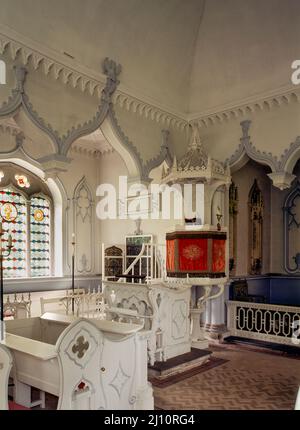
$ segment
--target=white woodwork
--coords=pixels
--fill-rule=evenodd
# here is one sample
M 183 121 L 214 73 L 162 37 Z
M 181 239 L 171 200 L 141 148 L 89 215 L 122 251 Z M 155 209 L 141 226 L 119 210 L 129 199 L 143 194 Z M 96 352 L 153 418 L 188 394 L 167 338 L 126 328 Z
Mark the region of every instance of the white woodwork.
M 116 309 L 120 307 L 119 318 L 130 321 L 135 316 L 144 323 L 144 328 L 151 332 L 148 342 L 148 359 L 151 365 L 156 361 L 164 361 L 175 356 L 190 352 L 191 348 L 190 325 L 190 294 L 191 285 L 177 284 L 169 284 L 157 281 L 150 284 L 121 283 L 112 281 L 103 281 L 105 299 L 108 304 L 107 316 L 111 318 L 118 313 Z M 127 319 L 124 310 L 136 310 L 136 315 L 128 314 Z M 113 303 L 111 297 L 113 293 L 115 299 Z
M 300 307 L 271 304 L 231 301 L 227 301 L 227 324 L 230 335 L 282 344 L 286 344 L 291 346 L 300 347 L 300 341 L 297 335 L 299 334 Z
M 299 388 L 296 400 L 295 406 L 295 410 L 300 410 L 300 386 Z
M 12 366 L 13 359 L 11 354 L 8 348 L 6 347 L 1 343 L 0 344 L 0 410 L 8 410 L 8 385 L 9 377 Z
M 6 296 L 6 299 L 4 305 L 4 317 L 5 319 L 9 319 L 26 318 L 31 316 L 31 295 L 30 292 L 27 296 L 27 300 L 24 296 L 24 294 L 14 294 L 13 298 L 9 295 Z
M 4 344 L 13 352 L 14 360 L 13 372 L 15 387 L 15 401 L 20 404 L 29 407 L 31 406 L 30 387 L 35 387 L 42 391 L 47 392 L 59 397 L 58 409 L 153 409 L 153 401 L 152 388 L 147 381 L 147 340 L 150 334 L 145 331 L 141 331 L 142 325 L 117 322 L 95 319 L 79 319 L 74 316 L 46 313 L 43 317 L 8 321 L 6 338 Z M 30 338 L 31 333 L 39 340 Z M 83 388 L 78 385 L 85 383 Z M 26 321 L 27 325 L 21 325 Z

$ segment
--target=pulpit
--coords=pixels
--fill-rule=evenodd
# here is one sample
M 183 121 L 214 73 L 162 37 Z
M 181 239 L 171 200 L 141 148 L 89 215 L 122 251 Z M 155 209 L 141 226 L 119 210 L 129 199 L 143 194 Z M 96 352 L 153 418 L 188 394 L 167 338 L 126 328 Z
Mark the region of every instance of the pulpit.
M 226 258 L 225 260 L 226 250 L 226 231 L 204 230 L 197 229 L 192 231 L 184 230 L 174 231 L 166 234 L 167 253 L 166 264 L 167 276 L 172 277 L 187 277 L 187 275 L 192 278 L 221 278 L 225 276 Z

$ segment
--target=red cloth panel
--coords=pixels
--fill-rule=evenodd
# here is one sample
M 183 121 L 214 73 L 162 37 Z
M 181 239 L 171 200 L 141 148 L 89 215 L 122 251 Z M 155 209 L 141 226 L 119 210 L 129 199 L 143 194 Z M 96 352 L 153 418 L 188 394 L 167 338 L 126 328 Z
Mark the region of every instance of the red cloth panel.
M 224 272 L 225 270 L 225 240 L 217 239 L 213 239 L 213 247 L 212 251 L 213 256 L 212 269 L 213 272 Z
M 167 240 L 167 259 L 166 263 L 167 271 L 171 271 L 171 272 L 175 271 L 175 240 Z
M 208 271 L 208 266 L 207 256 L 208 240 L 206 239 L 179 239 L 179 269 L 183 271 Z

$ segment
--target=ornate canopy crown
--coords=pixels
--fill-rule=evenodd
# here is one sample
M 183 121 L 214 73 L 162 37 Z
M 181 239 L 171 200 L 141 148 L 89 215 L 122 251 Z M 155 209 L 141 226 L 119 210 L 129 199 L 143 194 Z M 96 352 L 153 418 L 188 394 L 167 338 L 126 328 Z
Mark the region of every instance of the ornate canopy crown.
M 204 148 L 197 128 L 194 128 L 192 134 L 191 140 L 188 145 L 187 152 L 178 163 L 175 155 L 174 158 L 172 167 L 166 170 L 163 167 L 162 176 L 162 182 L 164 183 L 181 181 L 186 180 L 194 180 L 196 179 L 200 182 L 210 182 L 215 179 L 220 180 L 225 183 L 231 183 L 229 167 L 218 161 L 211 158 L 206 152 Z

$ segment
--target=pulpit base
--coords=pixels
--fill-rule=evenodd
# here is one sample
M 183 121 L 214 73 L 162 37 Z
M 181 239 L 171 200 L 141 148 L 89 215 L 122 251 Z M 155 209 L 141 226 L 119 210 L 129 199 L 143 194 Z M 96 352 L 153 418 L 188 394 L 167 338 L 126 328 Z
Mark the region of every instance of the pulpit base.
M 148 376 L 151 378 L 156 378 L 162 380 L 171 376 L 174 376 L 200 366 L 206 363 L 209 359 L 212 353 L 211 351 L 207 350 L 201 350 L 192 348 L 190 352 L 171 358 L 164 362 L 157 362 L 152 366 L 148 366 Z
M 209 341 L 205 339 L 203 340 L 192 340 L 192 348 L 201 349 L 201 350 L 203 349 L 207 349 L 209 345 Z

